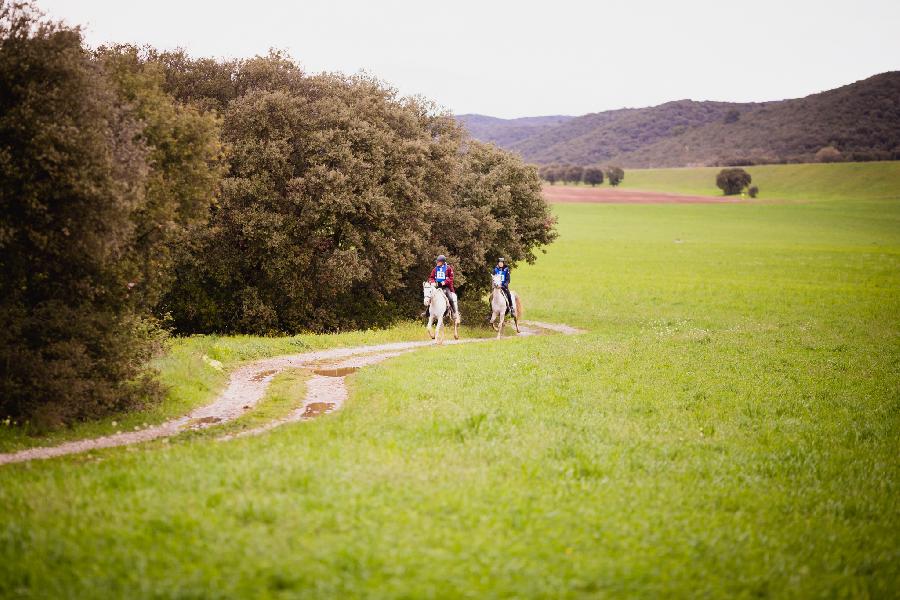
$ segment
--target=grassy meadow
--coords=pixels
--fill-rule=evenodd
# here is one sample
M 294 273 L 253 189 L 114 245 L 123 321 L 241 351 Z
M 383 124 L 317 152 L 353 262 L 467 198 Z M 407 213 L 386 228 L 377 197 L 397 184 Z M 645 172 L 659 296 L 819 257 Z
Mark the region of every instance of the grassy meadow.
M 465 346 L 424 349 L 363 370 L 349 378 L 352 394 L 343 411 L 254 438 L 219 443 L 205 434 L 0 469 L 0 597 L 406 598 L 517 597 L 892 597 L 900 585 L 900 165 L 814 165 L 806 182 L 821 182 L 824 171 L 838 186 L 843 168 L 871 168 L 878 177 L 851 178 L 857 187 L 806 187 L 784 171 L 767 181 L 768 166 L 750 169 L 763 195 L 806 202 L 672 205 L 555 205 L 561 237 L 536 264 L 514 270 L 513 285 L 524 297 L 529 318 L 567 323 L 587 330 L 579 336 L 547 335 Z M 195 338 L 178 342 L 161 370 L 185 395 L 159 411 L 170 414 L 208 398 L 225 380 L 201 356 L 223 361 L 224 370 L 244 359 L 331 345 L 421 338 L 419 326 L 408 324 L 389 331 L 302 338 Z M 702 194 L 698 169 L 626 173 L 628 187 Z M 279 378 L 256 416 L 283 414 L 289 397 L 302 395 L 302 376 L 290 372 Z
M 852 199 L 856 201 L 896 199 L 900 185 L 900 161 L 885 162 L 788 164 L 784 165 L 764 165 L 743 167 L 752 177 L 752 183 L 760 188 L 759 200 L 771 199 L 812 201 Z M 619 186 L 623 189 L 636 189 L 696 195 L 720 196 L 722 192 L 715 184 L 715 177 L 722 167 L 694 167 L 670 169 L 640 169 L 626 170 L 625 178 Z

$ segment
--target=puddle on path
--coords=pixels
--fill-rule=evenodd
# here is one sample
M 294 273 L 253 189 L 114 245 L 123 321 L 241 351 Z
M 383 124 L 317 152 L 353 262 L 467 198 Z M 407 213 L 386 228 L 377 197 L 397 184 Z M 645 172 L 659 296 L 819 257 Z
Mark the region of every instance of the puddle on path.
M 325 414 L 333 410 L 335 403 L 329 402 L 314 402 L 307 404 L 301 418 L 307 419 L 314 418 L 323 414 Z
M 259 382 L 267 377 L 276 373 L 276 370 L 265 370 L 267 371 L 262 371 L 254 375 L 251 379 L 255 382 Z
M 343 377 L 357 371 L 359 367 L 338 367 L 336 368 L 328 368 L 314 369 L 313 372 L 318 375 L 333 377 Z

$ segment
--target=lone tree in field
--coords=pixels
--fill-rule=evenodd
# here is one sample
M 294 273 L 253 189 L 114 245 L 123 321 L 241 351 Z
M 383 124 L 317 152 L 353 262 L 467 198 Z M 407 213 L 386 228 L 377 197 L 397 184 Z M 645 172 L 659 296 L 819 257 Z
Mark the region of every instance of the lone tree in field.
M 592 187 L 603 183 L 604 177 L 603 170 L 599 167 L 588 167 L 584 169 L 583 178 L 584 183 L 592 185 Z
M 584 168 L 580 166 L 569 166 L 566 170 L 565 180 L 572 183 L 578 183 L 582 181 L 584 173 Z
M 738 168 L 727 168 L 720 171 L 716 179 L 716 186 L 723 190 L 724 195 L 734 195 L 738 194 L 751 183 L 751 176 L 744 169 Z
M 815 160 L 818 162 L 828 163 L 841 161 L 843 157 L 841 152 L 833 146 L 829 145 L 820 149 L 815 156 Z
M 612 166 L 607 169 L 606 174 L 609 184 L 614 187 L 619 185 L 624 178 L 624 170 L 617 166 Z

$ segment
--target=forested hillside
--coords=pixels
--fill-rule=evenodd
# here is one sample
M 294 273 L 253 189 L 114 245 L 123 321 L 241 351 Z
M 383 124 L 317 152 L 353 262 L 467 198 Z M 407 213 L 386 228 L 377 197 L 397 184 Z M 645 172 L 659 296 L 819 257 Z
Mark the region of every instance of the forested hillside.
M 642 109 L 622 109 L 590 114 L 558 122 L 559 117 L 537 119 L 524 131 L 519 119 L 508 121 L 492 120 L 488 135 L 482 125 L 484 117 L 469 115 L 459 118 L 472 135 L 518 153 L 526 160 L 538 164 L 578 164 L 615 163 L 627 167 L 650 167 L 848 160 L 888 160 L 900 157 L 900 72 L 888 72 L 836 89 L 798 99 L 758 103 L 701 102 L 682 100 Z
M 527 139 L 544 130 L 566 122 L 575 118 L 570 116 L 555 116 L 527 117 L 512 119 L 503 119 L 481 115 L 459 115 L 457 118 L 474 138 L 487 142 L 494 143 L 502 147 Z

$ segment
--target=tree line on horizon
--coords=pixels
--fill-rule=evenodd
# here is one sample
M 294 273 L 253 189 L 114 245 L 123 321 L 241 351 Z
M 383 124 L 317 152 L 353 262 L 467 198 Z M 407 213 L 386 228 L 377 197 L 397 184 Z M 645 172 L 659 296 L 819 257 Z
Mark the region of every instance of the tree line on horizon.
M 612 187 L 619 186 L 625 175 L 623 168 L 616 166 L 609 166 L 605 167 L 596 165 L 592 166 L 560 165 L 555 164 L 539 167 L 538 172 L 541 179 L 553 185 L 558 181 L 563 183 L 576 184 L 582 183 L 593 186 L 603 184 L 605 179 Z
M 0 2 L 0 181 L 0 415 L 51 427 L 151 403 L 164 394 L 147 361 L 162 349 L 167 332 L 276 334 L 384 326 L 420 311 L 421 284 L 437 253 L 447 254 L 456 267 L 462 298 L 479 299 L 490 285 L 483 272 L 498 254 L 512 262 L 533 262 L 539 249 L 555 240 L 555 222 L 543 198 L 537 171 L 510 153 L 469 138 L 454 119 L 423 99 L 402 97 L 376 78 L 335 74 L 309 75 L 282 52 L 240 60 L 219 60 L 126 45 L 86 48 L 79 29 L 47 20 L 31 2 Z

